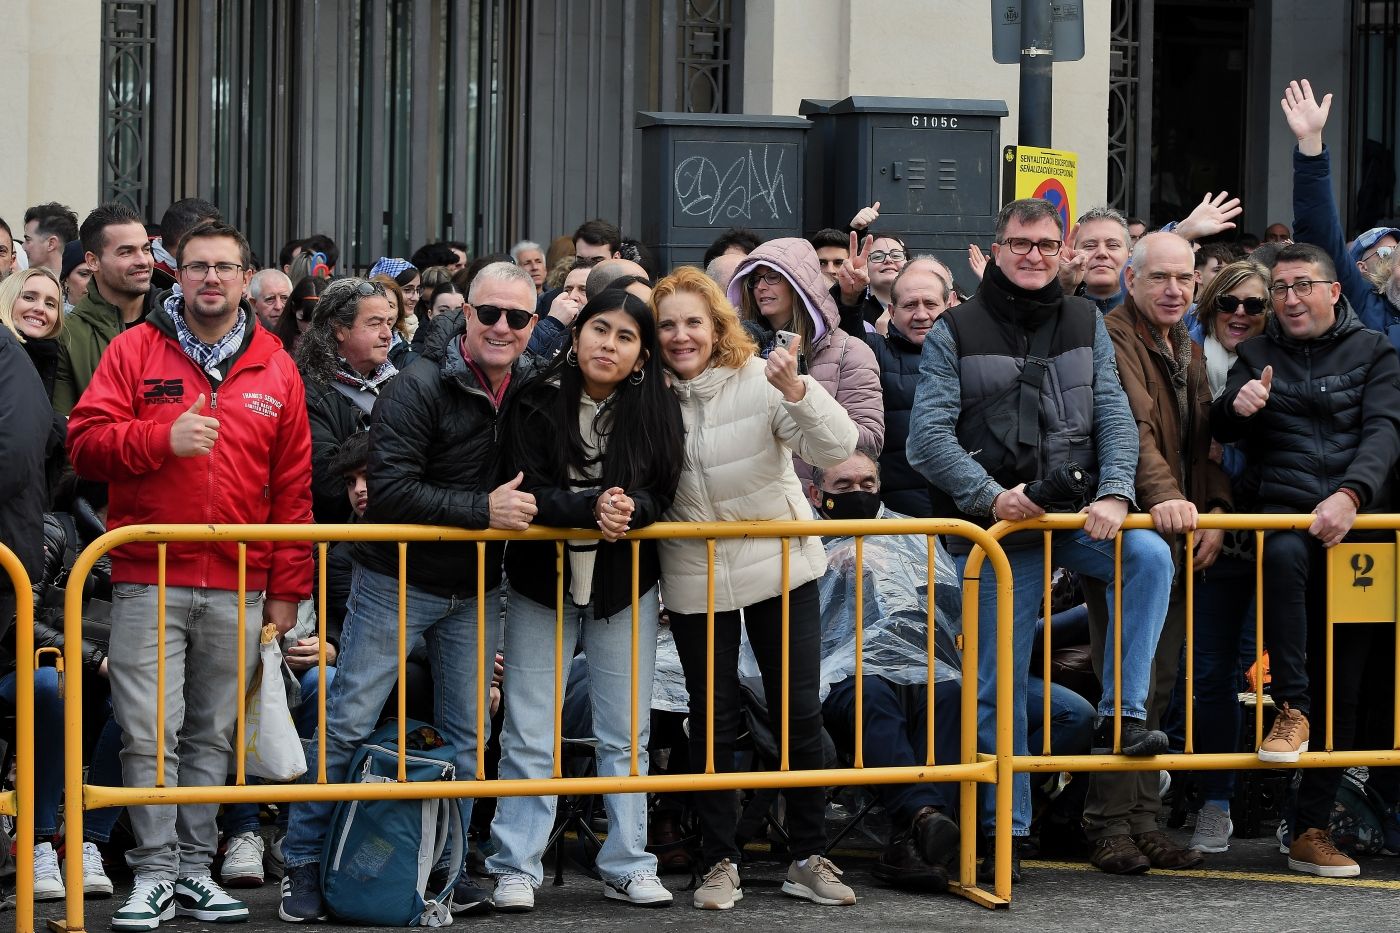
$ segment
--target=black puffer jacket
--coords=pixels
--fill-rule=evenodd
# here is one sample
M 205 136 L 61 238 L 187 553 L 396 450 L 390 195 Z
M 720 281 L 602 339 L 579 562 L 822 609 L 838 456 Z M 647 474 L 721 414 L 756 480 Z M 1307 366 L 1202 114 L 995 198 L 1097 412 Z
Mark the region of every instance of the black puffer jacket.
M 1400 455 L 1400 359 L 1385 336 L 1364 327 L 1344 297 L 1337 303 L 1337 322 L 1325 332 L 1311 341 L 1298 341 L 1285 335 L 1276 318 L 1270 318 L 1264 333 L 1241 344 L 1224 392 L 1212 406 L 1211 423 L 1214 438 L 1225 443 L 1241 441 L 1253 479 L 1253 502 L 1242 505 L 1266 511 L 1309 512 L 1324 499 L 1345 487 L 1357 493 L 1363 512 L 1392 511 L 1391 474 Z M 1270 365 L 1274 368 L 1268 404 L 1251 418 L 1236 415 L 1232 405 L 1241 388 Z
M 509 430 L 517 435 L 521 444 L 534 448 L 527 461 L 538 464 L 558 460 L 563 454 L 565 428 L 555 419 L 552 394 L 542 385 L 531 390 L 510 412 Z M 540 604 L 555 607 L 557 600 L 556 543 L 552 541 L 517 541 L 506 547 L 505 564 L 511 587 Z M 535 495 L 538 510 L 535 525 L 596 530 L 597 524 L 593 509 L 602 487 L 576 492 L 553 484 L 546 478 L 526 471 L 520 488 Z M 592 587 L 592 603 L 595 619 L 614 615 L 631 604 L 631 542 L 625 541 L 599 542 Z M 636 530 L 656 522 L 670 506 L 675 493 L 674 483 L 668 488 L 636 488 L 624 490 L 636 506 L 629 526 Z M 660 564 L 655 540 L 644 540 L 639 546 L 638 595 L 648 592 L 660 579 Z M 565 558 L 565 600 L 571 585 L 570 562 Z M 511 463 L 505 471 L 511 475 L 524 465 Z M 674 394 L 667 392 L 666 403 L 675 404 Z M 521 449 L 512 443 L 507 449 Z
M 866 330 L 862 309 L 865 305 L 847 306 L 838 302 L 841 328 L 848 333 L 862 335 L 876 357 L 883 397 L 885 424 L 884 444 L 879 455 L 882 500 L 890 509 L 912 517 L 931 517 L 932 511 L 927 480 L 910 466 L 905 451 L 914 399 L 919 379 L 919 369 L 922 347 L 909 341 L 891 325 L 886 336 Z M 833 286 L 832 294 L 839 297 L 839 290 Z
M 489 526 L 489 493 L 500 483 L 499 438 L 502 414 L 532 367 L 525 356 L 516 366 L 499 410 L 459 350 L 464 327 L 460 314 L 432 320 L 422 356 L 392 380 L 377 401 L 371 418 L 366 521 L 376 523 L 421 523 L 483 529 Z M 408 546 L 408 583 L 439 596 L 467 598 L 476 596 L 476 546 L 471 542 L 452 543 L 413 543 Z M 398 575 L 397 545 L 392 542 L 366 542 L 356 546 L 355 559 L 372 571 L 393 577 Z M 486 547 L 485 581 L 488 591 L 500 582 L 502 545 L 493 542 Z

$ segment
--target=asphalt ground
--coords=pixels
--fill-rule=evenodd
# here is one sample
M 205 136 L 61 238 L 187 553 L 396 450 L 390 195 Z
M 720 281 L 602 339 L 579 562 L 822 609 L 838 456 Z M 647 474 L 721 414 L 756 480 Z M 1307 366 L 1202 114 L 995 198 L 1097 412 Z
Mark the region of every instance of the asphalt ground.
M 1358 879 L 1326 880 L 1289 871 L 1272 838 L 1234 840 L 1230 852 L 1211 856 L 1203 869 L 1177 872 L 1159 871 L 1131 878 L 1106 876 L 1081 861 L 1035 860 L 1025 863 L 1026 879 L 1014 889 L 1012 907 L 994 912 L 952 895 L 914 894 L 881 886 L 870 874 L 874 851 L 844 848 L 833 855 L 859 896 L 853 907 L 821 907 L 783 895 L 780 890 L 786 867 L 761 847 L 749 848 L 743 870 L 745 898 L 731 911 L 702 913 L 689 906 L 688 875 L 667 875 L 662 879 L 677 895 L 670 909 L 642 909 L 603 899 L 600 884 L 567 863 L 563 886 L 554 886 L 549 872 L 531 913 L 456 919 L 453 927 L 505 933 L 692 930 L 721 931 L 799 930 L 806 931 L 1008 931 L 1173 931 L 1179 933 L 1210 931 L 1400 931 L 1400 858 L 1365 859 Z M 276 919 L 277 887 L 271 881 L 261 888 L 238 892 L 251 905 L 251 921 L 227 930 L 286 933 L 291 926 Z M 120 900 L 88 900 L 86 930 L 103 931 Z M 161 926 L 177 933 L 209 932 L 214 925 L 178 918 Z M 37 904 L 38 926 L 62 917 L 62 903 Z M 13 914 L 0 915 L 0 929 L 13 929 Z M 1185 829 L 1171 833 L 1184 843 L 1190 837 Z M 318 928 L 353 929 L 342 925 L 314 925 Z

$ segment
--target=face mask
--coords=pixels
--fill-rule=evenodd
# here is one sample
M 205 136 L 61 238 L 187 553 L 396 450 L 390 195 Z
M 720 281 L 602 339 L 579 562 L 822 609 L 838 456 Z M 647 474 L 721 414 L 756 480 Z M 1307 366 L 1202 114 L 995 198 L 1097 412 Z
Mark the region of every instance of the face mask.
M 862 519 L 872 519 L 878 516 L 880 506 L 880 498 L 878 493 L 868 492 L 858 490 L 841 493 L 836 493 L 822 490 L 822 498 L 819 512 L 827 518 L 835 520 Z

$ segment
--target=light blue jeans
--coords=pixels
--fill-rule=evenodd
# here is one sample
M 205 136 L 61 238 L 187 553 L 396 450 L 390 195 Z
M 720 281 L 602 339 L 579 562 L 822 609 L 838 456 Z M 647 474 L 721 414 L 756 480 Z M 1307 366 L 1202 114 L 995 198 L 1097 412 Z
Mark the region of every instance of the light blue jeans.
M 582 642 L 588 666 L 598 776 L 622 776 L 631 773 L 631 607 L 603 619 L 595 618 L 592 607 L 567 606 L 564 615 L 563 660 L 559 683 L 555 681 L 556 611 L 510 589 L 506 609 L 503 694 L 505 717 L 502 729 L 499 774 L 501 779 L 548 778 L 553 772 L 554 714 L 577 644 Z M 542 856 L 554 822 L 557 797 L 501 797 L 490 829 L 495 850 L 485 864 L 491 874 L 516 873 L 526 875 L 538 886 L 543 880 Z M 604 795 L 609 824 L 608 835 L 597 857 L 597 867 L 604 881 L 623 882 L 641 874 L 656 873 L 656 857 L 645 850 L 647 833 L 647 796 L 642 793 Z M 654 587 L 639 598 L 637 705 L 638 774 L 647 774 L 650 713 L 658 619 L 658 590 Z
M 328 779 L 345 782 L 351 757 L 372 731 L 397 678 L 398 636 L 398 580 L 355 565 L 335 677 L 328 685 L 326 705 L 326 758 Z M 434 686 L 434 723 L 445 739 L 456 747 L 457 779 L 474 780 L 476 771 L 477 647 L 477 600 L 438 596 L 409 585 L 406 598 L 407 645 L 413 645 L 420 636 L 426 639 Z M 335 805 L 331 802 L 293 804 L 283 853 L 288 867 L 320 862 L 325 837 Z M 484 684 L 488 689 L 497 636 L 497 590 L 486 592 L 485 636 L 488 663 Z M 464 824 L 469 824 L 473 799 L 459 799 Z M 308 749 L 308 761 L 315 761 L 315 742 Z
M 1139 529 L 1122 533 L 1123 582 L 1122 715 L 1145 720 L 1153 657 L 1169 604 L 1174 569 L 1169 544 L 1154 531 Z M 1012 706 L 1014 754 L 1028 755 L 1026 715 L 1029 665 L 1044 594 L 1043 579 L 1044 555 L 1041 546 L 1006 550 L 1013 574 L 1014 701 Z M 990 561 L 983 564 L 979 592 L 978 658 L 979 697 L 978 750 L 995 752 L 997 671 L 996 579 Z M 1076 571 L 1112 585 L 1114 573 L 1114 540 L 1095 541 L 1081 531 L 1054 534 L 1052 549 L 1052 566 Z M 1018 773 L 1013 780 L 1013 836 L 1028 836 L 1031 813 L 1030 775 Z M 1100 716 L 1114 715 L 1114 650 L 1111 626 L 1104 659 L 1104 689 L 1097 709 Z M 994 823 L 993 793 L 989 787 L 982 795 L 981 825 L 989 831 Z M 960 576 L 964 573 L 967 556 L 956 556 Z M 1110 594 L 1109 613 L 1112 621 L 1113 601 Z

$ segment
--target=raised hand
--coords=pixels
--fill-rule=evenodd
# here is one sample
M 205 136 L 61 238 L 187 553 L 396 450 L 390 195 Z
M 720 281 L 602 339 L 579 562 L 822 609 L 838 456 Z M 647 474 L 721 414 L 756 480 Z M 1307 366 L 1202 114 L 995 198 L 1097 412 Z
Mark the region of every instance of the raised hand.
M 1241 417 L 1250 417 L 1266 406 L 1270 394 L 1273 371 L 1271 365 L 1264 368 L 1259 379 L 1248 381 L 1238 392 L 1233 403 L 1233 410 Z
M 876 201 L 870 206 L 860 209 L 847 225 L 855 230 L 863 231 L 877 221 L 880 215 L 879 209 L 881 202 Z
M 982 279 L 988 259 L 978 245 L 974 244 L 969 244 L 968 251 L 968 261 L 972 272 L 979 281 Z
M 1089 253 L 1079 253 L 1073 246 L 1077 239 L 1078 224 L 1071 227 L 1061 247 L 1059 255 L 1059 268 L 1057 274 L 1062 290 L 1067 293 L 1073 293 L 1084 279 Z
M 1310 156 L 1320 155 L 1322 151 L 1322 133 L 1327 121 L 1333 96 L 1327 93 L 1319 104 L 1307 79 L 1300 81 L 1291 81 L 1285 91 L 1281 104 L 1288 126 L 1298 140 L 1299 149 L 1302 154 Z
M 180 457 L 208 456 L 211 452 L 218 438 L 219 423 L 216 418 L 200 415 L 206 400 L 205 394 L 200 394 L 190 408 L 175 419 L 171 426 L 170 440 L 171 452 Z
M 1190 214 L 1175 227 L 1173 232 L 1186 239 L 1192 241 L 1236 228 L 1233 218 L 1241 214 L 1243 209 L 1239 198 L 1230 198 L 1227 191 L 1222 191 L 1217 195 L 1207 192 L 1201 202 Z
M 805 397 L 805 385 L 800 378 L 795 354 L 799 345 L 794 343 L 791 351 L 780 348 L 773 349 L 766 362 L 765 375 L 770 384 L 779 391 L 788 402 L 799 402 Z
M 489 496 L 490 528 L 502 530 L 526 530 L 538 511 L 533 494 L 519 491 L 519 487 L 523 480 L 523 472 L 518 472 L 514 478 L 493 490 Z
M 837 271 L 836 277 L 842 300 L 845 305 L 855 305 L 861 298 L 869 283 L 869 256 L 874 237 L 866 236 L 863 244 L 858 249 L 858 237 L 856 233 L 851 232 L 848 257 Z

